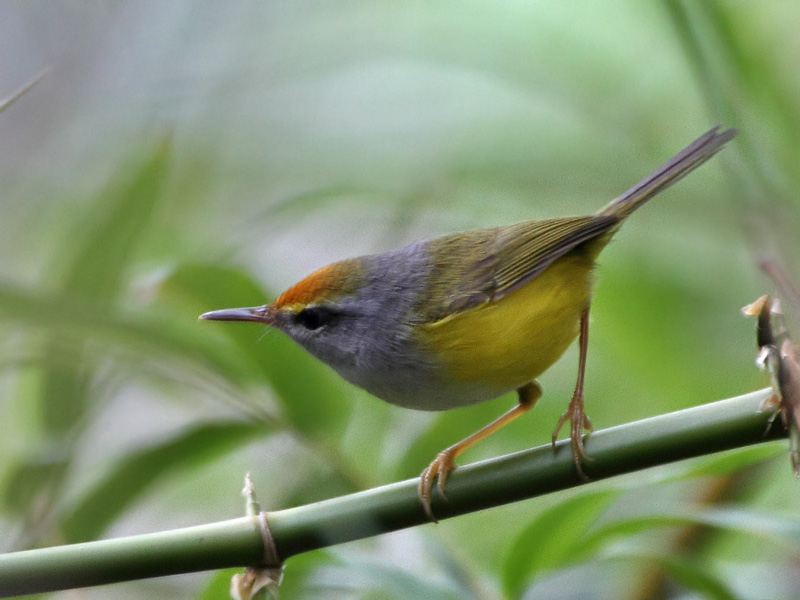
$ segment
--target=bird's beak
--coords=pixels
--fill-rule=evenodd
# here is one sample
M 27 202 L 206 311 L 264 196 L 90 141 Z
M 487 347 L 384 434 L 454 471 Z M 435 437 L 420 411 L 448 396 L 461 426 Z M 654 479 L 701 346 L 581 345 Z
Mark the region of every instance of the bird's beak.
M 206 320 L 229 321 L 252 321 L 270 325 L 273 323 L 274 315 L 269 305 L 264 306 L 243 308 L 222 309 L 204 313 L 198 318 Z

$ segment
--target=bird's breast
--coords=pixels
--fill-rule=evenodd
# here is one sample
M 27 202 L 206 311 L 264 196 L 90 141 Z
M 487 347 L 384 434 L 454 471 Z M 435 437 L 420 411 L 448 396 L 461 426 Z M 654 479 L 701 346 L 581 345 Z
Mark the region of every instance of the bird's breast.
M 496 300 L 489 301 L 421 327 L 420 338 L 439 362 L 442 379 L 462 385 L 466 383 L 489 389 L 515 389 L 538 376 L 560 357 L 577 335 L 582 311 L 588 306 L 591 294 L 593 261 L 578 253 L 571 253 L 559 259 L 524 286 Z

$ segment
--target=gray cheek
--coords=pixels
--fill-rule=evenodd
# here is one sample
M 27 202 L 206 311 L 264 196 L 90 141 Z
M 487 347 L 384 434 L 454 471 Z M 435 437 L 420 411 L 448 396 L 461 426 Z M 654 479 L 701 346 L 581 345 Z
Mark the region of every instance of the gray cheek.
M 414 341 L 413 329 L 418 320 L 414 311 L 421 290 L 425 289 L 426 279 L 429 269 L 426 256 L 426 243 L 416 243 L 396 251 L 366 258 L 367 266 L 371 273 L 366 283 L 356 296 L 343 299 L 338 307 L 354 316 L 344 316 L 335 326 L 317 331 L 300 330 L 299 325 L 285 328 L 288 334 L 315 356 L 330 365 L 349 381 L 384 399 L 398 403 L 397 398 L 419 394 L 435 377 L 436 369 L 431 360 Z
M 316 331 L 309 331 L 297 326 L 286 329 L 289 336 L 315 356 L 338 371 L 347 371 L 349 376 L 354 371 L 377 371 L 381 372 L 403 368 L 408 354 L 416 349 L 411 334 L 411 327 L 405 315 L 397 314 L 388 319 L 385 314 L 378 311 L 360 314 L 356 317 L 344 317 L 335 326 L 322 328 Z
M 368 316 L 355 318 L 346 316 L 333 327 L 325 327 L 318 331 L 302 333 L 298 341 L 313 354 L 336 369 L 352 369 L 358 367 L 359 357 L 363 352 L 362 348 L 368 340 L 364 339 L 364 321 L 369 320 Z

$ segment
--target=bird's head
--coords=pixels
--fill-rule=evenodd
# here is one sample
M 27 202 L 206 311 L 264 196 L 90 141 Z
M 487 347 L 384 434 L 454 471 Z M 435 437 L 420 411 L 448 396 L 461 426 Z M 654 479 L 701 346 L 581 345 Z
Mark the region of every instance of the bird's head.
M 363 259 L 349 259 L 328 265 L 317 270 L 283 292 L 271 303 L 256 307 L 236 308 L 210 311 L 200 315 L 201 319 L 223 321 L 250 321 L 264 324 L 282 331 L 317 357 L 335 367 L 343 362 L 353 361 L 353 337 L 362 321 L 370 315 L 369 304 L 359 294 L 367 279 Z

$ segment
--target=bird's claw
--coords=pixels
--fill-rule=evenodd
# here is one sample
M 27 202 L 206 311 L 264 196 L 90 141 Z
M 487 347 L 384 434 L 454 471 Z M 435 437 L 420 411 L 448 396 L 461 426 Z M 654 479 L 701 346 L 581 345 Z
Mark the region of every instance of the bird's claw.
M 552 435 L 552 444 L 555 445 L 560 430 L 564 424 L 568 421 L 570 422 L 570 437 L 573 456 L 576 469 L 580 477 L 585 480 L 588 479 L 583 469 L 582 461 L 592 461 L 586 452 L 583 439 L 585 430 L 588 436 L 593 430 L 593 426 L 589 418 L 584 412 L 583 399 L 581 395 L 574 395 L 566 411 L 562 414 Z
M 448 474 L 456 467 L 453 454 L 448 449 L 438 453 L 435 459 L 421 472 L 418 488 L 418 494 L 424 510 L 429 519 L 434 522 L 438 522 L 431 508 L 431 493 L 433 488 L 434 480 L 442 498 L 446 501 L 445 489 L 445 485 Z

